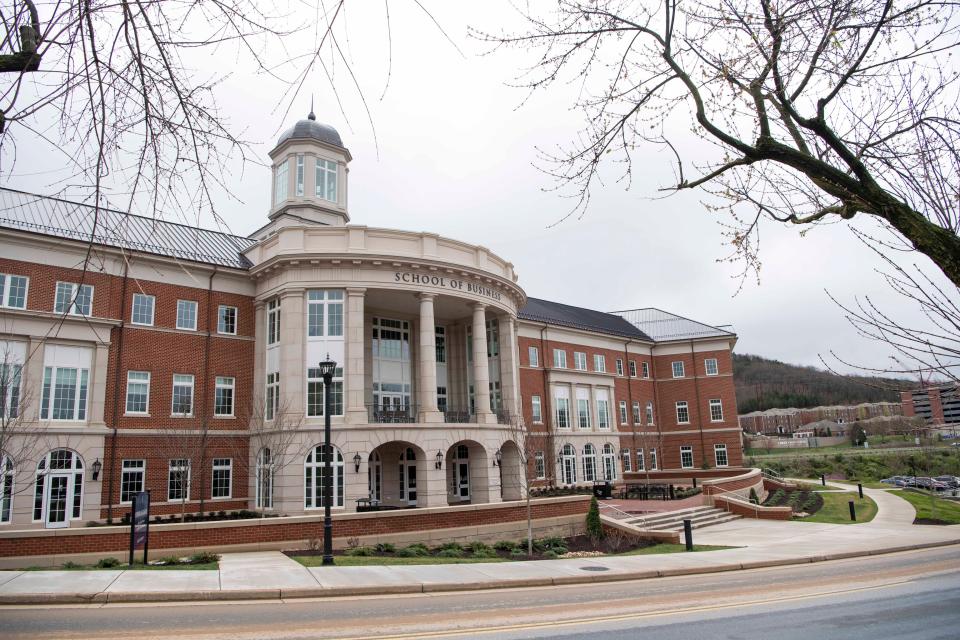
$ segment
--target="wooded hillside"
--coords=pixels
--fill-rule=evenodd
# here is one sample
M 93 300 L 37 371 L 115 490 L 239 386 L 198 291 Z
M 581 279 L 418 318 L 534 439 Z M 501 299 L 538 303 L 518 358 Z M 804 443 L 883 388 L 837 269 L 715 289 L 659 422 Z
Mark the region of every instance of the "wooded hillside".
M 909 380 L 847 375 L 841 376 L 813 367 L 792 365 L 754 355 L 733 354 L 733 362 L 739 414 L 772 408 L 796 407 L 800 408 L 829 405 L 842 405 L 884 401 L 899 402 L 898 388 L 905 389 L 916 388 L 916 382 Z

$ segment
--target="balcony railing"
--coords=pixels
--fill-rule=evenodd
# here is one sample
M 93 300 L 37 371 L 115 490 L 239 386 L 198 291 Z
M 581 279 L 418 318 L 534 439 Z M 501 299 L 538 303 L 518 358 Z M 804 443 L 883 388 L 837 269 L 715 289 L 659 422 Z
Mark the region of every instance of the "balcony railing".
M 463 411 L 449 408 L 444 410 L 444 423 L 471 423 L 476 422 L 476 416 L 468 411 Z
M 413 423 L 417 422 L 418 413 L 416 405 L 408 405 L 393 406 L 371 405 L 367 405 L 369 420 L 370 423 Z

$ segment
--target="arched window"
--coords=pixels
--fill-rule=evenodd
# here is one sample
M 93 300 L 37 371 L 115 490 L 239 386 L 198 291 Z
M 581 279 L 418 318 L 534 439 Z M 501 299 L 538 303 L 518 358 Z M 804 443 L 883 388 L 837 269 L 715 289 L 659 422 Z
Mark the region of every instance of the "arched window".
M 577 482 L 576 465 L 576 457 L 575 448 L 569 443 L 562 448 L 561 457 L 562 479 L 563 484 L 573 484 Z
M 324 445 L 318 445 L 311 449 L 307 456 L 304 467 L 305 481 L 305 509 L 321 508 L 325 506 L 323 502 L 323 471 L 326 458 L 323 451 Z M 332 460 L 332 476 L 333 482 L 332 493 L 333 499 L 331 507 L 344 507 L 344 464 L 341 452 L 335 447 L 331 447 L 334 454 Z
M 256 498 L 255 507 L 261 509 L 271 509 L 273 506 L 273 495 L 274 465 L 273 454 L 270 448 L 264 446 L 258 454 L 256 465 Z
M 616 458 L 614 446 L 609 443 L 603 444 L 602 461 L 602 465 L 604 476 L 604 480 L 608 481 L 612 481 L 616 479 Z
M 50 528 L 70 526 L 68 521 L 81 518 L 83 489 L 83 462 L 79 455 L 67 449 L 58 449 L 50 452 L 38 463 L 36 477 L 33 516 L 33 521 L 42 521 Z
M 597 478 L 596 467 L 597 463 L 596 454 L 596 450 L 593 445 L 589 443 L 583 446 L 583 463 L 584 481 L 589 482 L 595 481 Z
M 0 453 L 0 523 L 7 523 L 11 522 L 12 508 L 13 484 L 14 478 L 12 461 L 7 455 Z

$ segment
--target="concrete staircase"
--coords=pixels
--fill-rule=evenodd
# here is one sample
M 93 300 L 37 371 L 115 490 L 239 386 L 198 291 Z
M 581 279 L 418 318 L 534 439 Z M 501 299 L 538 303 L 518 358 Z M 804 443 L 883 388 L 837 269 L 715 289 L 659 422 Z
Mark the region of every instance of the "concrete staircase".
M 741 516 L 716 508 L 703 506 L 655 514 L 650 514 L 628 518 L 622 521 L 639 529 L 659 531 L 682 531 L 684 519 L 691 519 L 693 529 L 701 528 L 741 518 Z

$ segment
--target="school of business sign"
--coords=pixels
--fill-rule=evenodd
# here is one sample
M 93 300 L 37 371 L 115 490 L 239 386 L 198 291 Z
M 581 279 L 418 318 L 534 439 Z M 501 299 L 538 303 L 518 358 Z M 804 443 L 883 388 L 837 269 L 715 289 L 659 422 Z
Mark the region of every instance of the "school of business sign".
M 489 298 L 498 302 L 502 299 L 501 293 L 493 288 L 464 280 L 449 278 L 444 276 L 404 272 L 395 272 L 395 282 L 400 282 L 408 284 L 416 284 L 441 288 L 453 291 L 464 292 Z

